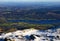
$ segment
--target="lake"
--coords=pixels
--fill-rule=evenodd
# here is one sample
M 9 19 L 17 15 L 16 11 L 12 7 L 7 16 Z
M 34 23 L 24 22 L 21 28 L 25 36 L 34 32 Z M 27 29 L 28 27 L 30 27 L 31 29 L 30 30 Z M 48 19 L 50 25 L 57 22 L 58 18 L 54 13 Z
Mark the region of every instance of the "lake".
M 60 20 L 6 20 L 9 22 L 24 22 L 31 23 L 36 24 L 34 23 L 39 24 L 49 24 L 60 23 Z

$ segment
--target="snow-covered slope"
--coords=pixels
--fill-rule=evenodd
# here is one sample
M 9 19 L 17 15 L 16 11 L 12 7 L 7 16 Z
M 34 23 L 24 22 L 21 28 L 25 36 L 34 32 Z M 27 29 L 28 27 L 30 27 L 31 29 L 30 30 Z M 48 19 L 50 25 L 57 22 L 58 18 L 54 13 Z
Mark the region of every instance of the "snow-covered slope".
M 3 33 L 4 34 L 0 35 L 0 38 L 6 39 L 5 38 L 8 40 L 8 39 L 18 41 L 52 41 L 50 40 L 56 41 L 60 41 L 60 29 L 57 29 L 54 33 L 53 30 L 46 30 L 43 32 L 39 30 L 33 29 L 27 29 L 23 30 L 18 30 L 14 32 L 10 32 L 5 34 Z

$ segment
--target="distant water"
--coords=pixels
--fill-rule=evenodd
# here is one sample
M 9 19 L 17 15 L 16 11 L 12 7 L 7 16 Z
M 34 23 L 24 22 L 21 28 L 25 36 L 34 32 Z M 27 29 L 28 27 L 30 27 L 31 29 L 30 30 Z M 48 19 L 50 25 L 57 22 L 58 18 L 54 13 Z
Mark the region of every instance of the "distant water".
M 56 23 L 60 23 L 60 20 L 6 20 L 9 22 L 24 22 L 31 23 L 36 24 L 34 23 L 39 24 L 51 24 Z
M 60 23 L 60 20 L 6 20 L 9 22 L 25 22 L 35 24 L 55 24 Z M 55 29 L 60 28 L 60 24 L 59 26 L 56 26 L 49 29 L 53 29 L 51 30 Z

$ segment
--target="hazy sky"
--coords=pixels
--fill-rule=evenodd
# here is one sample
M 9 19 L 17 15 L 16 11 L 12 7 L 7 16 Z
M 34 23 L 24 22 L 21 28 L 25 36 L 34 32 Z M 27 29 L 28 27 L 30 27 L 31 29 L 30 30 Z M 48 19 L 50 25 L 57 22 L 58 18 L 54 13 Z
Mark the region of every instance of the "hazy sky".
M 60 0 L 0 0 L 0 2 L 60 2 Z

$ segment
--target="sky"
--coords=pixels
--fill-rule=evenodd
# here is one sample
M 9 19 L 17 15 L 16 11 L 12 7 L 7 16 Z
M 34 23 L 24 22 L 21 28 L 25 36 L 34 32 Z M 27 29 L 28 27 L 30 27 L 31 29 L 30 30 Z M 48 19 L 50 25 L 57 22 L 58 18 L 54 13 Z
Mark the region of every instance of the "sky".
M 60 0 L 0 0 L 0 2 L 60 2 Z

